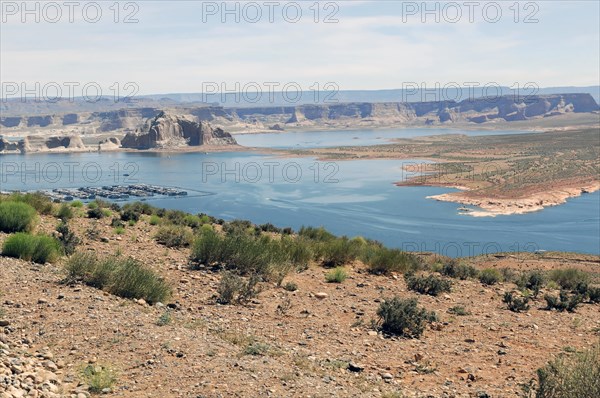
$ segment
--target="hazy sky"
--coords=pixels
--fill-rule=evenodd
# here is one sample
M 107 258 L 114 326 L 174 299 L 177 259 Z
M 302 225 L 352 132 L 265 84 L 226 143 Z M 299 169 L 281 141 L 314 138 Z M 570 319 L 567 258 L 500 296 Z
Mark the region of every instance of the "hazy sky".
M 223 15 L 223 2 L 180 1 L 150 1 L 120 2 L 118 17 L 111 1 L 98 3 L 103 14 L 96 18 L 96 4 L 88 5 L 84 19 L 83 1 L 72 9 L 74 22 L 69 22 L 69 7 L 59 1 L 44 9 L 44 2 L 37 2 L 40 21 L 35 22 L 36 2 L 28 2 L 33 14 L 24 14 L 20 2 L 2 1 L 0 78 L 2 82 L 79 83 L 97 82 L 103 87 L 135 81 L 141 94 L 185 92 L 200 92 L 210 82 L 225 83 L 232 89 L 235 84 L 276 82 L 281 85 L 295 81 L 305 90 L 317 83 L 335 82 L 341 89 L 368 89 L 401 88 L 406 82 L 433 83 L 495 82 L 508 86 L 533 82 L 541 86 L 598 85 L 600 78 L 600 10 L 598 1 L 552 1 L 520 2 L 515 6 L 513 1 L 484 2 L 428 3 L 431 14 L 423 14 L 422 2 L 380 1 L 322 1 L 317 5 L 312 1 L 285 1 L 242 3 L 229 2 L 227 6 L 234 13 Z M 126 16 L 133 13 L 134 23 L 123 23 Z M 303 15 L 296 19 L 298 3 Z M 338 22 L 325 23 L 327 15 Z M 320 9 L 317 23 L 314 19 L 316 8 Z M 496 15 L 499 4 L 502 16 Z M 269 21 L 271 9 L 274 22 Z

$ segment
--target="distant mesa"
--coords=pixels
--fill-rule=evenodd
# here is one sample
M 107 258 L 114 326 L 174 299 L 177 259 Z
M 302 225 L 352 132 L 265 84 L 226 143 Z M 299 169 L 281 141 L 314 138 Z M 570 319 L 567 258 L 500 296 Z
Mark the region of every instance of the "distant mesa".
M 180 149 L 190 147 L 211 147 L 238 145 L 236 140 L 227 132 L 220 128 L 214 128 L 207 122 L 203 121 L 197 122 L 195 116 L 171 115 L 161 111 L 156 116 L 149 119 L 137 130 L 127 133 L 122 140 L 116 137 L 109 137 L 102 140 L 95 146 L 86 146 L 79 134 L 56 136 L 29 135 L 16 142 L 7 140 L 0 136 L 0 153 L 72 152 L 97 151 L 113 151 L 123 149 L 138 149 L 142 150 L 155 149 Z
M 18 142 L 0 138 L 0 153 L 52 152 L 69 151 L 110 151 L 123 149 L 158 150 L 184 150 L 196 147 L 216 147 L 237 145 L 236 140 L 224 128 L 230 131 L 248 130 L 277 132 L 298 129 L 329 129 L 426 126 L 465 126 L 474 125 L 485 126 L 524 121 L 533 121 L 530 125 L 537 124 L 536 120 L 552 119 L 595 121 L 600 108 L 592 95 L 585 93 L 520 96 L 516 95 L 471 98 L 460 101 L 398 102 L 358 102 L 280 106 L 223 107 L 204 104 L 177 104 L 173 107 L 159 108 L 140 106 L 123 109 L 94 112 L 84 111 L 74 113 L 75 109 L 71 107 L 69 113 L 46 115 L 16 116 L 4 115 L 0 117 L 1 130 L 30 135 Z M 101 135 L 103 140 L 85 148 L 79 134 L 87 141 Z M 81 109 L 87 109 L 89 104 L 79 104 Z M 539 125 L 549 125 L 545 120 Z M 60 130 L 61 136 L 53 136 Z
M 126 134 L 121 143 L 121 148 L 142 149 L 166 149 L 196 146 L 216 146 L 237 145 L 237 143 L 231 135 L 220 128 L 213 128 L 208 122 L 202 121 L 196 122 L 192 116 L 171 115 L 161 111 L 160 113 L 146 122 L 141 129 Z
M 63 151 L 70 152 L 76 152 L 87 151 L 87 149 L 79 135 L 59 136 L 53 136 L 49 137 L 43 136 L 30 135 L 16 142 L 10 142 L 3 138 L 0 139 L 0 153 L 24 153 L 47 152 L 59 152 Z

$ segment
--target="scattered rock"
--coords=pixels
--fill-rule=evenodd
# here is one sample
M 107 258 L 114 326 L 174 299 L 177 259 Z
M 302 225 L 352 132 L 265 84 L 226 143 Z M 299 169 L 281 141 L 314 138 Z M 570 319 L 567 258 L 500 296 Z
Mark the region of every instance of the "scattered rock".
M 348 365 L 347 369 L 352 372 L 361 372 L 364 370 L 364 366 L 359 365 L 353 362 L 350 362 Z

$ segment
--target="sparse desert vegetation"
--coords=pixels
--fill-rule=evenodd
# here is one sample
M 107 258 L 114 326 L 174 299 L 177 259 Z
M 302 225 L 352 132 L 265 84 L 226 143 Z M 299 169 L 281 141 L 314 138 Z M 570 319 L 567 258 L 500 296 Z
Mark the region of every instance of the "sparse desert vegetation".
M 223 377 L 232 393 L 258 388 L 247 369 L 260 368 L 261 380 L 283 396 L 296 396 L 312 383 L 324 391 L 335 391 L 328 377 L 343 385 L 349 396 L 399 396 L 440 395 L 438 377 L 452 381 L 447 388 L 455 394 L 485 394 L 502 397 L 504 393 L 545 397 L 574 380 L 592 380 L 593 371 L 584 371 L 580 361 L 593 370 L 588 347 L 598 336 L 599 261 L 596 256 L 550 253 L 546 255 L 526 254 L 520 262 L 503 255 L 456 259 L 400 251 L 363 238 L 338 237 L 321 228 L 303 227 L 298 233 L 271 225 L 256 226 L 243 220 L 226 221 L 134 204 L 122 208 L 102 202 L 73 207 L 72 217 L 59 205 L 45 203 L 36 196 L 31 228 L 26 232 L 0 233 L 0 241 L 7 250 L 0 259 L 2 300 L 1 325 L 8 330 L 19 327 L 40 353 L 45 346 L 53 346 L 54 361 L 67 361 L 75 366 L 64 371 L 73 378 L 60 381 L 66 390 L 116 395 L 145 396 L 157 389 L 168 396 L 173 390 L 202 392 L 209 396 L 217 389 L 212 383 L 186 388 L 185 375 L 175 371 L 185 363 L 200 381 L 205 371 L 220 372 L 232 367 L 229 357 L 245 369 Z M 70 334 L 49 331 L 55 318 L 70 326 Z M 14 347 L 22 347 L 10 331 L 5 339 Z M 101 218 L 88 218 L 89 210 L 100 209 Z M 490 370 L 490 355 L 503 359 Z M 206 359 L 208 364 L 194 371 L 194 364 Z M 30 269 L 34 256 L 42 266 Z M 45 328 L 42 336 L 31 325 Z M 79 314 L 87 314 L 82 328 Z M 526 352 L 526 360 L 516 360 Z

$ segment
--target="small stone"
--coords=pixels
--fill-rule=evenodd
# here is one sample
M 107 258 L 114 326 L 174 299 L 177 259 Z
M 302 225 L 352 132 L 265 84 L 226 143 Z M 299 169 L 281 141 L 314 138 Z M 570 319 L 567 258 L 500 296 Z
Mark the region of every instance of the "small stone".
M 381 376 L 384 380 L 391 380 L 393 379 L 393 375 L 391 373 L 385 372 L 387 373 L 382 373 Z
M 9 324 L 11 323 L 7 320 L 0 320 L 0 327 L 3 327 L 11 325 Z
M 361 372 L 364 370 L 364 366 L 359 365 L 353 362 L 350 362 L 347 369 L 352 372 Z
M 368 331 L 368 335 L 371 336 L 376 336 L 379 334 L 377 333 L 379 332 L 375 331 L 370 330 L 372 331 Z
M 316 298 L 321 300 L 327 298 L 328 296 L 328 294 L 324 292 L 317 292 L 319 293 L 315 293 L 314 297 L 315 295 Z
M 52 361 L 51 361 L 48 360 L 43 362 L 43 366 L 47 369 L 53 372 L 56 372 L 58 369 L 57 365 Z
M 45 300 L 47 299 L 41 298 L 39 299 L 38 300 L 38 304 L 45 304 L 49 301 Z

